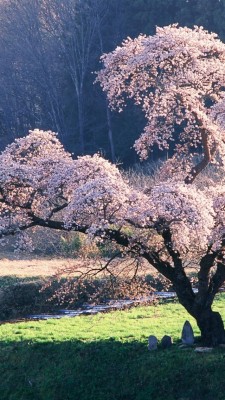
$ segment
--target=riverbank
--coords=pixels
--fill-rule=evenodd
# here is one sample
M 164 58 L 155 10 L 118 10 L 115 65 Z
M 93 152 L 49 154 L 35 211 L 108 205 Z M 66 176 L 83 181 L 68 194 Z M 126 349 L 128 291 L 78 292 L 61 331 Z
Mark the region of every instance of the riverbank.
M 75 309 L 78 314 L 78 309 L 83 308 L 84 303 L 88 303 L 94 305 L 101 303 L 106 304 L 109 299 L 124 300 L 124 296 L 122 292 L 117 288 L 117 297 L 110 293 L 110 285 L 108 285 L 107 290 L 103 290 L 103 295 L 98 297 L 95 301 L 90 300 L 91 295 L 102 287 L 101 276 L 93 281 L 86 288 L 81 290 L 78 296 L 74 295 L 71 289 L 62 302 L 62 296 L 55 296 L 55 292 L 65 283 L 67 276 L 62 274 L 61 278 L 56 276 L 60 269 L 67 270 L 73 267 L 78 269 L 85 268 L 82 263 L 81 259 L 49 258 L 29 258 L 26 256 L 17 259 L 15 254 L 9 254 L 7 258 L 0 259 L 0 321 L 12 320 L 24 318 L 32 314 L 54 314 L 58 313 L 60 309 Z M 149 286 L 149 291 L 151 295 L 152 290 L 164 290 L 163 282 L 159 279 L 157 274 L 153 268 L 148 268 L 145 272 L 146 281 Z M 93 258 L 87 261 L 92 266 L 95 261 Z M 47 286 L 45 290 L 42 289 L 51 280 L 51 284 Z M 131 298 L 125 298 L 128 301 L 133 300 L 132 295 Z M 104 284 L 107 282 L 104 278 Z

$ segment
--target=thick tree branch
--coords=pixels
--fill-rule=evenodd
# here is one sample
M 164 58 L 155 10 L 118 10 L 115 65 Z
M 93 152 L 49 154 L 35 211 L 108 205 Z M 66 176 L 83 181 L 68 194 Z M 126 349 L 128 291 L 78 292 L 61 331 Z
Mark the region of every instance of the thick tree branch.
M 195 299 L 195 294 L 193 291 L 192 285 L 185 272 L 179 252 L 173 249 L 172 240 L 172 236 L 169 227 L 163 229 L 161 234 L 163 238 L 166 248 L 173 261 L 174 265 L 174 273 L 172 279 L 170 279 L 178 296 L 179 300 L 184 307 L 191 313 L 193 312 L 193 307 Z
M 212 302 L 215 296 L 218 292 L 221 287 L 225 281 L 225 265 L 222 261 L 222 260 L 217 263 L 217 268 L 215 273 L 211 279 L 210 281 L 209 290 L 209 297 L 211 301 Z
M 206 255 L 203 256 L 200 262 L 200 269 L 198 273 L 198 292 L 196 295 L 196 305 L 202 307 L 211 305 L 214 297 L 211 296 L 210 279 L 210 272 L 215 262 L 215 260 L 217 256 L 217 252 L 212 251 L 210 246 Z
M 216 146 L 210 149 L 210 147 L 208 141 L 208 133 L 206 128 L 204 128 L 201 119 L 198 117 L 197 113 L 192 111 L 197 123 L 199 124 L 199 128 L 201 133 L 202 142 L 202 146 L 204 155 L 203 159 L 196 165 L 193 167 L 188 175 L 185 179 L 185 183 L 188 184 L 192 184 L 195 179 L 206 167 L 211 161 L 214 154 L 216 150 Z

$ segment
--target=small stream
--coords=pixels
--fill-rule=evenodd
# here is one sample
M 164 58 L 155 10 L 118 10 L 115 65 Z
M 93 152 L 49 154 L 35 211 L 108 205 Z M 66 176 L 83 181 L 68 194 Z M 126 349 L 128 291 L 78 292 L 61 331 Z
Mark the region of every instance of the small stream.
M 148 297 L 141 298 L 136 300 L 112 300 L 107 302 L 103 304 L 95 305 L 85 305 L 81 308 L 74 310 L 63 309 L 55 313 L 44 313 L 32 315 L 26 317 L 33 320 L 38 320 L 59 319 L 65 317 L 74 317 L 82 315 L 94 315 L 98 313 L 110 311 L 115 310 L 120 310 L 134 306 L 149 303 L 158 298 L 167 299 L 176 297 L 176 292 L 154 292 L 154 294 Z

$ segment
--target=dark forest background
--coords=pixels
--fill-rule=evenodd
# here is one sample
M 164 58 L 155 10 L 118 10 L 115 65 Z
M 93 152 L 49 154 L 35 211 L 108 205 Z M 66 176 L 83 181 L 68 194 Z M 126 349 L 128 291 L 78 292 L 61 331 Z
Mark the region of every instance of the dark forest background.
M 0 146 L 1 150 L 17 137 L 26 135 L 29 129 L 37 128 L 56 131 L 66 148 L 75 155 L 92 154 L 99 151 L 107 158 L 121 163 L 126 167 L 138 161 L 132 145 L 142 130 L 145 122 L 143 114 L 130 104 L 123 113 L 112 112 L 108 109 L 106 98 L 98 84 L 93 84 L 96 76 L 93 72 L 101 68 L 100 57 L 102 53 L 111 51 L 129 35 L 132 39 L 142 33 L 149 35 L 154 34 L 156 25 L 162 26 L 177 22 L 182 26 L 201 25 L 206 29 L 217 33 L 221 39 L 225 41 L 225 0 L 1 0 L 0 5 Z M 154 160 L 163 155 L 155 150 L 151 156 Z

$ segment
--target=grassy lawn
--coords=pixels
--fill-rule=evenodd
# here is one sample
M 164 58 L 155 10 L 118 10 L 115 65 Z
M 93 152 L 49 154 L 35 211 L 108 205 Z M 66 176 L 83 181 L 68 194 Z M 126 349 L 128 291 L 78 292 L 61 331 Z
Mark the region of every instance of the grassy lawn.
M 178 347 L 182 326 L 187 318 L 192 322 L 196 337 L 199 332 L 193 320 L 186 314 L 178 303 L 172 301 L 158 306 L 140 307 L 125 311 L 73 318 L 35 322 L 27 322 L 12 324 L 7 323 L 0 326 L 0 400 L 9 400 L 143 400 L 225 400 L 225 349 L 215 349 L 211 354 L 195 354 L 193 349 L 183 350 Z M 152 334 L 156 335 L 160 339 L 166 334 L 172 335 L 174 342 L 173 348 L 165 350 L 161 349 L 151 353 L 147 349 L 147 337 Z M 215 309 L 220 310 L 225 320 L 225 296 L 220 296 L 215 305 Z

